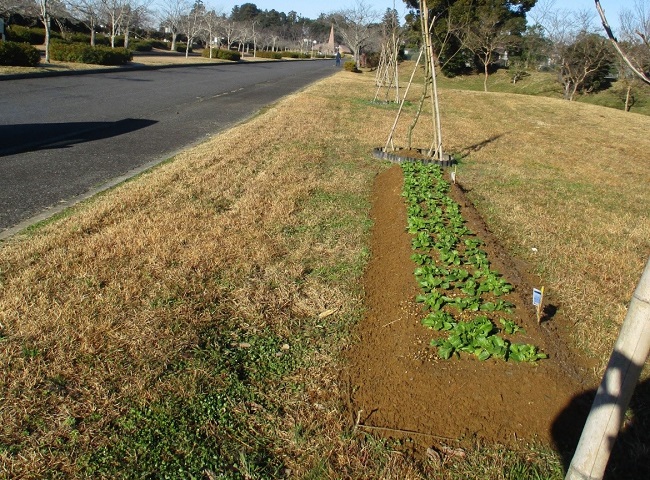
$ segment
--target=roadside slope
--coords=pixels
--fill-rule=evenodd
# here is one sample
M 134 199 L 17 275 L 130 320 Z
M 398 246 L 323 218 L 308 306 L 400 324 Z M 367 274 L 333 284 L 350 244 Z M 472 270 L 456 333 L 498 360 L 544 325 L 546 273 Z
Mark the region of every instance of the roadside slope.
M 371 148 L 383 145 L 395 113 L 394 107 L 370 104 L 375 87 L 371 76 L 340 73 L 276 104 L 256 118 L 176 157 L 173 161 L 71 210 L 62 218 L 4 243 L 0 251 L 0 397 L 0 475 L 10 478 L 54 476 L 104 478 L 223 473 L 232 478 L 281 477 L 421 478 L 430 475 L 466 478 L 506 478 L 521 465 L 557 479 L 558 458 L 522 444 L 516 453 L 493 446 L 490 453 L 468 451 L 465 459 L 449 457 L 442 465 L 416 461 L 360 433 L 340 400 L 353 393 L 340 381 L 341 355 L 356 340 L 351 329 L 362 317 L 361 277 L 368 259 L 369 211 L 373 180 L 386 166 L 370 158 Z M 442 97 L 447 145 L 464 156 L 458 178 L 510 255 L 527 263 L 547 284 L 556 313 L 549 323 L 567 343 L 588 346 L 596 361 L 602 363 L 648 253 L 648 162 L 640 161 L 648 150 L 648 119 L 605 109 L 520 96 L 447 90 Z M 417 146 L 431 143 L 426 127 L 415 133 Z M 397 138 L 404 138 L 406 126 L 399 126 Z M 435 362 L 443 368 L 454 368 L 454 363 Z

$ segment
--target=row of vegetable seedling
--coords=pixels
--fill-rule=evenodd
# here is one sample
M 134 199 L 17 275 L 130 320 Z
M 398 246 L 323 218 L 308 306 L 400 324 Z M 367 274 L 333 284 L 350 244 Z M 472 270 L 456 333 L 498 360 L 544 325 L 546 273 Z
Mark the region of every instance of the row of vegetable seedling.
M 422 291 L 416 300 L 424 305 L 428 313 L 421 323 L 427 327 L 443 333 L 441 337 L 432 340 L 431 344 L 436 347 L 439 357 L 448 359 L 455 354 L 466 353 L 475 354 L 481 361 L 493 357 L 506 360 L 534 362 L 547 357 L 533 345 L 513 342 L 502 335 L 512 336 L 523 331 L 513 318 L 514 305 L 506 299 L 513 288 L 499 273 L 491 268 L 487 253 L 480 247 L 485 244 L 467 228 L 458 204 L 449 197 L 450 184 L 443 179 L 441 166 L 412 162 L 402 164 L 404 175 L 403 195 L 407 201 L 408 231 L 412 236 L 413 260 L 417 265 L 415 275 Z

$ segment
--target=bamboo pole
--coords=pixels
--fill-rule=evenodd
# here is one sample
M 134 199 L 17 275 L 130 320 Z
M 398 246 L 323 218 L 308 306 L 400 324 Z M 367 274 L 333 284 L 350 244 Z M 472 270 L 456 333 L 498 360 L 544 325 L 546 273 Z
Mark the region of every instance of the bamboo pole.
M 438 153 L 439 162 L 443 160 L 443 155 L 442 134 L 440 112 L 440 108 L 437 84 L 436 62 L 433 51 L 433 47 L 431 45 L 432 82 L 432 88 L 434 101 L 435 121 L 435 126 L 437 130 L 436 134 L 437 141 L 436 150 Z
M 421 5 L 423 40 L 426 50 L 426 63 L 425 96 L 428 89 L 429 82 L 431 82 L 432 87 L 431 104 L 432 126 L 433 132 L 433 140 L 432 145 L 427 154 L 432 157 L 434 152 L 435 147 L 439 142 L 437 134 L 436 118 L 435 95 L 433 79 L 435 78 L 435 68 L 433 50 L 431 42 L 431 34 L 430 30 L 435 22 L 435 16 L 432 22 L 429 21 L 429 13 L 426 0 L 422 0 Z
M 614 444 L 623 422 L 624 416 L 641 373 L 642 368 L 650 353 L 650 259 L 649 259 L 629 305 L 627 314 L 586 422 L 575 453 L 566 476 L 564 480 L 602 480 Z
M 599 0 L 595 0 L 595 4 L 603 26 L 610 41 L 617 52 L 628 66 L 641 80 L 650 85 L 650 77 L 646 75 L 643 71 L 633 64 L 626 53 L 622 50 L 607 21 L 606 17 Z
M 394 64 L 394 73 L 395 95 L 395 103 L 399 102 L 399 70 L 398 66 L 399 46 L 399 38 L 396 34 L 395 29 L 393 32 L 393 52 L 394 56 L 393 60 Z
M 409 90 L 413 82 L 414 77 L 421 60 L 423 54 L 423 50 L 421 48 L 419 55 L 407 86 L 399 108 L 393 125 L 390 132 L 385 146 L 384 151 L 388 151 L 388 146 L 392 143 L 392 139 L 404 106 Z

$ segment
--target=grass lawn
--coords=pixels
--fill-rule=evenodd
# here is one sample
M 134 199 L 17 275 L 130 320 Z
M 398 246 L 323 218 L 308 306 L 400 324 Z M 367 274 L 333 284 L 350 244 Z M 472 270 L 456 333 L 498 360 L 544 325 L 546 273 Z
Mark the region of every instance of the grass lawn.
M 0 245 L 0 478 L 494 478 L 563 478 L 558 458 L 551 446 L 522 442 L 519 446 L 483 445 L 437 464 L 402 447 L 356 430 L 345 412 L 342 354 L 353 341 L 352 328 L 364 316 L 360 279 L 368 260 L 369 212 L 373 179 L 388 166 L 371 158 L 371 149 L 384 144 L 397 109 L 371 103 L 375 90 L 373 75 L 341 72 L 277 103 L 250 121 L 221 134 L 142 175 Z M 602 371 L 649 252 L 650 117 L 587 104 L 540 97 L 462 90 L 447 81 L 441 95 L 445 149 L 461 156 L 458 179 L 510 253 L 530 265 L 545 282 L 550 297 L 574 327 L 565 332 L 567 341 Z M 430 131 L 422 120 L 413 136 L 418 147 L 430 145 Z M 406 135 L 407 125 L 398 125 L 396 143 Z M 418 93 L 416 88 L 406 114 L 413 113 Z
M 488 77 L 488 92 L 513 93 L 561 99 L 563 98 L 562 86 L 557 80 L 557 74 L 552 72 L 531 72 L 524 78 L 513 84 L 507 70 L 499 70 Z M 592 104 L 623 110 L 625 103 L 625 87 L 622 82 L 614 82 L 609 89 L 596 93 L 581 95 L 576 98 L 576 102 Z M 439 83 L 444 88 L 448 88 L 479 91 L 483 92 L 483 75 L 471 75 L 451 78 L 439 77 Z M 635 81 L 632 90 L 635 101 L 631 108 L 631 112 L 650 115 L 650 88 Z

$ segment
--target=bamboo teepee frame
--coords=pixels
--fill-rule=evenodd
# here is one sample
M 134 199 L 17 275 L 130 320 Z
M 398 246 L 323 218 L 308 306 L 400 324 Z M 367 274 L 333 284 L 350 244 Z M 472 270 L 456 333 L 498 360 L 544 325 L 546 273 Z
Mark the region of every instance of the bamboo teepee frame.
M 388 102 L 391 90 L 394 88 L 395 94 L 395 102 L 398 103 L 400 99 L 399 96 L 398 56 L 399 52 L 399 44 L 401 40 L 397 27 L 395 25 L 389 35 L 386 35 L 385 39 L 382 45 L 382 49 L 375 79 L 377 90 L 373 101 L 377 101 L 382 88 L 386 88 L 384 101 Z
M 420 16 L 423 45 L 399 108 L 396 118 L 386 143 L 384 151 L 394 150 L 393 139 L 403 108 L 407 94 L 413 82 L 413 79 L 423 57 L 424 57 L 425 67 L 424 85 L 415 117 L 408 130 L 407 143 L 407 149 L 412 148 L 412 133 L 420 117 L 427 96 L 431 89 L 433 140 L 428 152 L 428 156 L 443 161 L 443 147 L 436 74 L 436 57 L 431 39 L 431 32 L 437 18 L 430 19 L 426 0 L 419 0 Z

